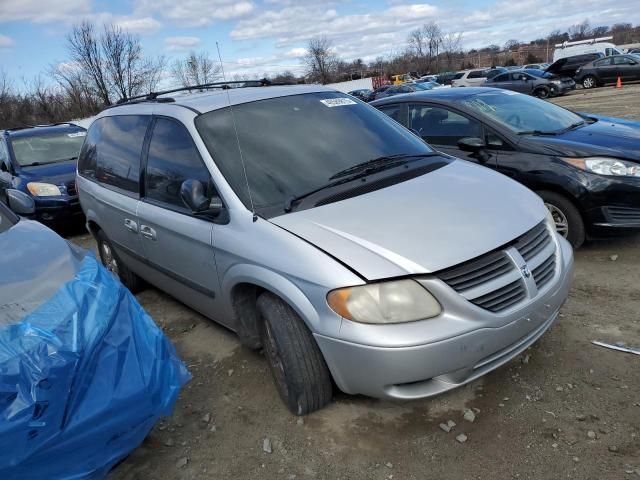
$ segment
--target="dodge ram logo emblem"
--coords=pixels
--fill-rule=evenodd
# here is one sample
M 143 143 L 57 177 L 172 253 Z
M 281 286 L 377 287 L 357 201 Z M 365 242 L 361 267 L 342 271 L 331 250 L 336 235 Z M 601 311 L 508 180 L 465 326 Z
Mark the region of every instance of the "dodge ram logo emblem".
M 521 267 L 520 268 L 522 274 L 525 279 L 531 277 L 531 272 L 526 264 Z

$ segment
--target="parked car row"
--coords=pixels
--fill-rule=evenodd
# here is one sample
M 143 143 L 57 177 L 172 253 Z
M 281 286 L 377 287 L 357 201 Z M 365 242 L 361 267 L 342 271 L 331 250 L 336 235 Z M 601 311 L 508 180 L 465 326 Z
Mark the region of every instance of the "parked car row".
M 570 288 L 573 264 L 572 244 L 577 249 L 591 230 L 640 228 L 640 124 L 573 112 L 533 97 L 498 88 L 421 88 L 419 82 L 386 87 L 392 89 L 409 88 L 367 104 L 350 95 L 319 86 L 250 86 L 215 92 L 153 94 L 106 109 L 93 122 L 85 134 L 77 163 L 76 185 L 88 229 L 96 240 L 101 262 L 133 292 L 150 283 L 208 317 L 235 331 L 247 347 L 264 350 L 279 394 L 292 412 L 302 416 L 331 402 L 334 386 L 347 393 L 394 399 L 425 398 L 467 383 L 502 365 L 529 347 L 553 324 Z M 33 193 L 7 188 L 7 203 L 20 213 L 26 213 Z

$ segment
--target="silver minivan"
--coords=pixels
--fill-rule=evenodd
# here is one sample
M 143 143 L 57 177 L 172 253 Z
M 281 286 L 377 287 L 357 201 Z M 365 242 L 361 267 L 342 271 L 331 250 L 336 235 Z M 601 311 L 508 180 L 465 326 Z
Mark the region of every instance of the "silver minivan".
M 397 399 L 414 399 L 438 394 L 476 379 L 522 353 L 553 324 L 568 294 L 572 277 L 573 253 L 568 243 L 558 235 L 541 199 L 523 186 L 491 170 L 439 153 L 385 114 L 350 96 L 321 86 L 258 86 L 247 88 L 211 89 L 197 93 L 154 95 L 104 110 L 90 126 L 79 160 L 77 185 L 88 228 L 97 240 L 101 261 L 133 291 L 146 281 L 235 332 L 248 348 L 263 348 L 280 394 L 291 411 L 301 416 L 330 402 L 334 385 L 345 393 Z

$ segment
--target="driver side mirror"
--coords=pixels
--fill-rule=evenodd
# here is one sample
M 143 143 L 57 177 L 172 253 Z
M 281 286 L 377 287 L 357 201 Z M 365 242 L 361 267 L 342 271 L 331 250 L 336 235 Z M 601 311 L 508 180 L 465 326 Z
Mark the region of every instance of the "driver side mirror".
M 6 192 L 8 205 L 11 210 L 18 215 L 27 216 L 33 215 L 35 212 L 35 202 L 33 198 L 21 191 L 14 189 L 7 189 Z
M 459 148 L 463 151 L 472 153 L 472 157 L 477 158 L 480 163 L 486 163 L 490 158 L 490 154 L 486 150 L 487 146 L 484 140 L 476 137 L 467 137 L 460 139 L 457 143 Z
M 203 215 L 215 218 L 225 210 L 223 203 L 220 197 L 216 195 L 210 198 L 205 194 L 205 187 L 199 180 L 189 179 L 183 182 L 181 186 L 180 193 L 181 198 L 184 204 L 191 210 L 194 215 Z

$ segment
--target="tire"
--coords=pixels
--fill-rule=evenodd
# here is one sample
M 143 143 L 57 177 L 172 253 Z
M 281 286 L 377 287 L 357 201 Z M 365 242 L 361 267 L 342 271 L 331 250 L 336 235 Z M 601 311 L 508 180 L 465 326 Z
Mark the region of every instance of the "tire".
M 544 87 L 540 87 L 534 91 L 534 95 L 539 98 L 544 99 L 548 98 L 550 96 L 550 92 L 548 88 Z
M 597 79 L 592 75 L 586 75 L 582 80 L 581 82 L 584 89 L 588 89 L 592 88 L 597 87 Z
M 547 208 L 552 214 L 556 223 L 558 233 L 568 240 L 575 250 L 583 244 L 586 235 L 584 222 L 580 213 L 573 203 L 566 197 L 558 193 L 546 191 L 537 191 L 538 195 L 542 198 Z
M 144 284 L 143 280 L 125 266 L 123 262 L 118 257 L 110 241 L 102 230 L 98 230 L 96 237 L 100 257 L 102 264 L 118 278 L 124 286 L 126 286 L 132 293 L 136 293 L 143 289 Z
M 263 320 L 262 329 L 262 343 L 280 397 L 294 415 L 304 415 L 320 409 L 332 400 L 332 387 L 331 376 L 317 344 L 303 321 L 290 306 L 271 293 L 262 293 L 257 300 L 257 306 Z

